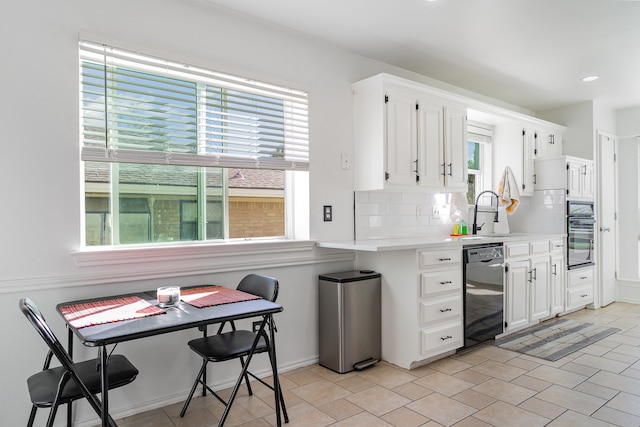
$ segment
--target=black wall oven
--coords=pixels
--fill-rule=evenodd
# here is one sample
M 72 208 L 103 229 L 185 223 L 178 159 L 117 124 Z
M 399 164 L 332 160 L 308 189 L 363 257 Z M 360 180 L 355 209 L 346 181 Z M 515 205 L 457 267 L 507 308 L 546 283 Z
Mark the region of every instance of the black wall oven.
M 595 221 L 594 205 L 593 202 L 576 201 L 567 201 L 567 265 L 568 269 L 573 269 L 587 266 L 594 265 L 594 243 Z

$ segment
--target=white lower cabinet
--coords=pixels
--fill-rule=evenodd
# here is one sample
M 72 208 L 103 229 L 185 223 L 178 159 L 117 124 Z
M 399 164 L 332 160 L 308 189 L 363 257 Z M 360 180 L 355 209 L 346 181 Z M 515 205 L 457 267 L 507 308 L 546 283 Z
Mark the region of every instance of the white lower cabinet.
M 506 332 L 517 330 L 551 316 L 551 264 L 549 251 L 550 245 L 549 240 L 527 242 L 509 243 L 505 244 L 505 273 L 506 279 L 505 284 L 506 300 Z
M 556 239 L 550 241 L 550 287 L 550 314 L 555 315 L 561 313 L 565 310 L 565 276 L 566 264 L 564 260 L 564 239 Z
M 376 252 L 359 252 L 358 257 L 358 268 L 374 269 L 382 274 L 382 359 L 406 369 L 410 369 L 440 355 L 463 347 L 462 247 L 444 248 L 422 249 Z
M 594 299 L 594 271 L 593 267 L 588 267 L 575 270 L 570 270 L 567 275 L 567 297 L 566 310 L 572 310 L 582 308 L 589 304 L 593 303 Z

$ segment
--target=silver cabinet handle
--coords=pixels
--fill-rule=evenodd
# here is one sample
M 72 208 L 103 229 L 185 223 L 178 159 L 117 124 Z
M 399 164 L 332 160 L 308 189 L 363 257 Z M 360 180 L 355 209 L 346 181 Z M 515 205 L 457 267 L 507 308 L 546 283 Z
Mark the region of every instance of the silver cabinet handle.
M 533 274 L 532 280 L 537 280 L 537 268 L 535 268 L 532 270 Z
M 444 309 L 440 309 L 440 313 L 441 312 L 443 313 L 448 312 L 453 310 L 450 308 L 446 308 Z
M 449 169 L 449 174 L 447 175 L 452 176 L 452 163 L 449 163 L 448 165 Z
M 588 278 L 588 276 L 580 276 L 580 280 L 584 280 Z
M 610 228 L 608 227 L 600 227 L 600 231 L 603 232 L 609 232 L 610 230 Z
M 441 285 L 451 284 L 453 282 L 451 281 L 443 281 L 439 282 Z
M 442 176 L 446 176 L 446 163 L 444 163 L 441 165 L 443 169 Z
M 587 295 L 589 294 L 584 294 L 579 297 L 583 298 L 589 296 Z
M 451 261 L 451 258 L 439 258 L 438 260 L 441 262 L 447 261 Z
M 449 335 L 447 336 L 439 338 L 444 341 L 450 339 L 454 338 L 453 337 Z
M 557 264 L 553 264 L 553 273 L 551 274 L 556 275 L 557 275 Z

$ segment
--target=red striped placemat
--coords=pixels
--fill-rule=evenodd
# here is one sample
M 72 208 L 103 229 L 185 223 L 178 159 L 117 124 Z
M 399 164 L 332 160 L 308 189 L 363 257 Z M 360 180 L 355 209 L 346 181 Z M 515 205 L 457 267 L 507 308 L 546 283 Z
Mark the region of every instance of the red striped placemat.
M 232 303 L 251 300 L 260 299 L 258 296 L 234 289 L 216 285 L 205 286 L 181 290 L 181 300 L 189 304 L 199 308 Z
M 78 328 L 139 318 L 165 313 L 165 311 L 136 296 L 123 297 L 65 306 L 60 306 L 60 311 L 72 327 Z

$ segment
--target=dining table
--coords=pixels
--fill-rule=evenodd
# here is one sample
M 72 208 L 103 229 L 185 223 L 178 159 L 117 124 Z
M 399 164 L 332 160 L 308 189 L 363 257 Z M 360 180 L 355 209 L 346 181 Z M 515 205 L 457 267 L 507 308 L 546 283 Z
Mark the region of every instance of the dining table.
M 283 311 L 283 307 L 279 304 L 227 287 L 216 285 L 199 285 L 181 289 L 181 298 L 174 305 L 166 307 L 159 304 L 156 290 L 70 301 L 57 304 L 56 309 L 64 320 L 68 331 L 68 352 L 73 355 L 73 345 L 74 335 L 85 346 L 98 348 L 98 356 L 101 373 L 101 396 L 100 401 L 102 426 L 106 427 L 114 422 L 109 414 L 108 379 L 109 353 L 105 347 L 123 342 L 194 328 L 198 328 L 205 333 L 208 325 L 244 319 L 257 318 L 262 319 L 253 344 L 239 375 L 218 425 L 223 426 L 248 368 L 261 333 L 267 329 L 270 336 L 275 405 L 277 426 L 281 426 L 280 401 L 280 390 L 277 369 L 275 343 L 275 332 L 273 326 L 273 315 Z M 67 417 L 71 417 L 70 404 Z

